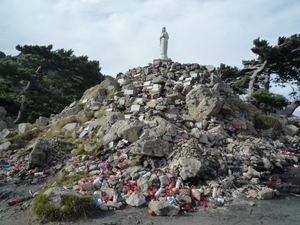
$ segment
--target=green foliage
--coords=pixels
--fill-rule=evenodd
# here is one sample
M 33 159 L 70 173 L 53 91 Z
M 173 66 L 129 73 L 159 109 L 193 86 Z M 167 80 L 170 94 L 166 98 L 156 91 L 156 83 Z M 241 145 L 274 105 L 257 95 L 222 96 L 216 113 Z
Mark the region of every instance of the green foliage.
M 94 112 L 93 111 L 89 111 L 85 113 L 85 117 L 83 117 L 80 121 L 81 125 L 82 125 L 86 124 L 84 123 L 91 120 L 94 116 Z
M 255 92 L 251 94 L 250 98 L 248 98 L 251 102 L 259 108 L 262 108 L 266 112 L 271 109 L 268 107 L 271 107 L 277 109 L 281 109 L 287 105 L 287 99 L 282 95 L 271 93 L 268 90 L 264 89 L 260 89 Z
M 15 47 L 21 53 L 17 56 L 8 58 L 7 60 L 0 60 L 0 99 L 1 105 L 5 107 L 11 117 L 16 115 L 22 101 L 24 102 L 22 109 L 28 114 L 27 121 L 32 123 L 40 116 L 48 117 L 52 114 L 57 114 L 67 105 L 81 97 L 85 90 L 100 83 L 104 79 L 101 73 L 98 61 L 90 61 L 87 56 L 75 56 L 72 50 L 67 50 L 61 49 L 53 51 L 52 45 L 44 46 L 31 46 L 27 45 L 21 46 L 19 45 Z M 23 98 L 19 98 L 22 94 Z
M 88 174 L 87 172 L 82 172 L 81 174 L 69 175 L 68 175 L 64 173 L 57 178 L 56 181 L 57 183 L 62 184 L 68 185 L 72 184 L 77 181 L 81 179 L 81 178 L 85 178 L 89 175 Z
M 218 66 L 217 71 L 223 81 L 230 84 L 235 93 L 240 94 L 245 94 L 245 90 L 248 86 L 249 80 L 249 76 L 243 74 L 241 70 L 239 68 L 226 65 L 222 63 L 221 63 L 219 67 Z
M 34 212 L 40 220 L 49 221 L 67 221 L 77 219 L 82 217 L 86 218 L 89 213 L 94 209 L 94 204 L 93 200 L 91 196 L 62 196 L 62 202 L 64 206 L 60 208 L 52 204 L 51 204 L 49 196 L 47 196 L 41 192 L 37 196 L 34 202 L 33 207 Z
M 242 75 L 241 70 L 236 67 L 229 66 L 225 64 L 221 63 L 219 67 L 217 69 L 218 74 L 220 74 L 222 79 L 223 80 L 230 79 L 234 78 L 234 79 L 241 76 Z
M 261 114 L 259 114 L 255 116 L 254 120 L 254 124 L 256 129 L 268 129 L 273 128 L 273 130 L 277 131 L 281 131 L 282 127 L 280 122 L 274 117 L 269 115 Z
M 15 135 L 15 136 L 8 140 L 13 144 L 17 144 L 16 145 L 21 148 L 26 146 L 28 143 L 30 141 L 35 138 L 39 136 L 39 131 L 35 130 L 29 130 L 25 132 L 24 133 Z

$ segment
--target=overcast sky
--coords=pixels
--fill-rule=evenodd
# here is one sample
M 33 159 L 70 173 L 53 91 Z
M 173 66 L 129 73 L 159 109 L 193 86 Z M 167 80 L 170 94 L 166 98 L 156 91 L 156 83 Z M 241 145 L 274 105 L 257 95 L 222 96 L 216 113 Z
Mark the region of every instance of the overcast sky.
M 159 37 L 163 26 L 165 26 L 170 37 L 169 41 L 168 56 L 174 61 L 182 63 L 197 63 L 203 65 L 211 64 L 217 67 L 221 63 L 242 68 L 242 60 L 252 59 L 256 57 L 250 50 L 253 45 L 253 40 L 259 37 L 268 40 L 271 45 L 276 45 L 278 36 L 289 36 L 300 32 L 300 0 L 294 0 L 148 0 L 0 0 L 0 32 L 1 36 L 0 45 L 0 50 L 9 55 L 18 55 L 15 45 L 46 45 L 53 44 L 54 49 L 73 49 L 75 55 L 86 55 L 92 60 L 99 60 L 103 74 L 114 76 L 118 73 L 127 71 L 138 66 L 145 66 L 160 57 L 159 46 Z

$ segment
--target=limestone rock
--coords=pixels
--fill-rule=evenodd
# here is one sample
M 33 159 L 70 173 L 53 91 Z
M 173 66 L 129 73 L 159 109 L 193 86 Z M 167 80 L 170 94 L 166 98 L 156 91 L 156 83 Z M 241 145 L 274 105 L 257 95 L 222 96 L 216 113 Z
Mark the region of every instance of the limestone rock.
M 0 141 L 5 139 L 6 138 L 14 136 L 13 135 L 13 131 L 12 133 L 9 129 L 5 128 L 1 131 L 0 132 Z
M 152 201 L 149 204 L 149 208 L 156 214 L 154 215 L 163 216 L 167 215 L 169 216 L 173 216 L 177 215 L 179 211 L 179 207 L 174 205 L 170 205 L 168 202 Z
M 131 206 L 135 206 L 137 207 L 142 205 L 146 203 L 146 201 L 145 196 L 141 193 L 137 191 L 135 191 L 128 197 L 130 198 L 126 199 L 126 203 Z
M 51 204 L 58 207 L 62 207 L 64 205 L 64 201 L 66 196 L 83 196 L 76 192 L 68 189 L 66 189 L 59 187 L 54 187 L 50 188 L 43 193 L 44 195 L 48 196 Z
M 5 118 L 5 116 L 7 112 L 4 107 L 0 106 L 0 119 L 4 120 Z
M 186 180 L 189 178 L 200 177 L 203 175 L 203 171 L 202 164 L 198 159 L 194 158 L 188 158 L 182 157 L 177 160 L 173 161 L 170 165 L 172 170 L 174 167 L 178 167 L 180 168 L 179 171 L 180 176 L 184 182 Z
M 0 117 L 0 131 L 1 131 L 5 128 L 7 128 L 7 125 L 5 121 L 3 121 Z
M 260 191 L 258 193 L 258 198 L 261 199 L 265 200 L 270 199 L 272 199 L 275 195 L 275 193 L 273 189 L 266 187 L 265 187 Z
M 47 166 L 49 162 L 53 159 L 53 154 L 54 152 L 59 150 L 62 148 L 69 148 L 68 143 L 62 141 L 57 138 L 53 138 L 41 137 L 36 140 L 34 144 L 29 147 L 29 149 L 33 149 L 32 150 L 29 156 L 29 167 L 31 167 L 38 166 L 43 167 Z
M 169 154 L 170 149 L 169 151 L 170 146 L 169 142 L 158 138 L 150 137 L 146 138 L 146 137 L 139 140 L 129 147 L 129 153 L 133 154 L 137 154 L 155 157 L 163 157 Z
M 223 99 L 219 96 L 219 94 L 215 92 L 203 85 L 199 85 L 194 89 L 189 92 L 186 97 L 186 103 L 189 109 L 189 112 L 192 117 L 197 121 L 201 121 L 206 120 L 213 116 L 217 115 L 220 111 L 222 107 L 223 103 Z

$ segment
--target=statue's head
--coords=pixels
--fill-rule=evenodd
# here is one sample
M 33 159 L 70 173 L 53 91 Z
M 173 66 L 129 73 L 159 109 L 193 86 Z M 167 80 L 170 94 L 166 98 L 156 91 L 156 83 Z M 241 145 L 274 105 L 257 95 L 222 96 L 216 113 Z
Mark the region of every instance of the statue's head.
M 165 32 L 166 30 L 166 28 L 164 26 L 162 29 L 162 32 Z

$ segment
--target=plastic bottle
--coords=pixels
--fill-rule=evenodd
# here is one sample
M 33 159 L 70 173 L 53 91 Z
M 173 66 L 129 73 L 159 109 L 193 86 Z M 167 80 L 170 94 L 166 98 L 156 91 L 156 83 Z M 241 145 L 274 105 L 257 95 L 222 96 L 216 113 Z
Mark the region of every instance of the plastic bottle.
M 43 175 L 45 173 L 41 172 L 35 172 L 34 175 L 35 176 Z
M 163 189 L 161 186 L 154 195 L 156 197 L 162 193 Z
M 150 170 L 149 172 L 148 172 L 141 176 L 144 177 L 145 177 L 145 178 L 150 176 L 151 174 Z
M 12 200 L 7 203 L 9 204 L 7 205 L 12 206 L 21 202 L 21 200 Z
M 6 169 L 9 168 L 10 168 L 10 164 L 2 164 L 2 168 Z
M 95 184 L 100 183 L 100 177 L 96 178 L 93 182 L 93 185 L 97 185 Z
M 141 176 L 147 173 L 145 172 L 147 171 L 141 171 L 137 173 L 140 175 L 138 176 Z
M 178 189 L 180 188 L 181 182 L 181 178 L 179 177 L 176 182 L 175 188 Z
M 113 202 L 116 203 L 117 203 L 118 197 L 117 193 L 116 195 L 115 193 L 113 196 Z
M 95 191 L 93 197 L 94 202 L 96 207 L 100 207 L 100 203 L 101 205 L 103 203 L 102 198 L 102 193 L 99 191 Z
M 215 187 L 213 188 L 212 197 L 215 198 L 216 198 L 217 192 L 217 188 Z
M 175 187 L 176 184 L 174 180 L 172 180 L 168 188 L 170 190 Z

